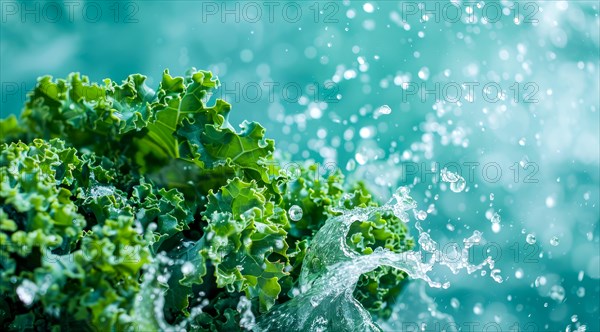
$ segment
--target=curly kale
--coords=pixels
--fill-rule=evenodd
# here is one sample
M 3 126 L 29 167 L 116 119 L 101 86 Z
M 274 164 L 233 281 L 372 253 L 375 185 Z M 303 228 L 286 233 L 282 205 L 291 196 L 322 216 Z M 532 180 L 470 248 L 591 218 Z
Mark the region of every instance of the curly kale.
M 227 119 L 232 106 L 221 99 L 207 106 L 213 89 L 220 85 L 210 72 L 192 69 L 183 77 L 173 77 L 166 70 L 156 91 L 146 85 L 146 76 L 132 75 L 120 84 L 107 79 L 100 84 L 90 83 L 87 77 L 72 73 L 66 80 L 42 76 L 34 90 L 30 92 L 20 119 L 13 116 L 0 120 L 0 326 L 2 330 L 47 329 L 116 330 L 162 329 L 164 324 L 188 324 L 191 329 L 212 331 L 240 329 L 241 313 L 236 309 L 242 295 L 248 299 L 256 316 L 294 297 L 303 261 L 313 237 L 329 217 L 339 214 L 335 208 L 371 207 L 378 204 L 362 183 L 347 184 L 341 171 L 318 177 L 315 165 L 302 166 L 299 176 L 293 177 L 276 165 L 274 140 L 264 138 L 265 129 L 257 122 L 244 122 L 237 131 Z M 413 248 L 404 223 L 389 213 L 370 220 L 353 224 L 346 243 L 359 253 L 369 254 L 379 246 L 399 253 Z M 381 268 L 362 276 L 353 295 L 373 314 L 387 318 L 390 304 L 401 289 L 405 274 L 397 270 Z M 301 220 L 291 220 L 287 211 L 295 204 L 304 211 Z M 169 262 L 161 278 L 158 268 L 165 260 Z M 192 310 L 201 303 L 202 313 Z

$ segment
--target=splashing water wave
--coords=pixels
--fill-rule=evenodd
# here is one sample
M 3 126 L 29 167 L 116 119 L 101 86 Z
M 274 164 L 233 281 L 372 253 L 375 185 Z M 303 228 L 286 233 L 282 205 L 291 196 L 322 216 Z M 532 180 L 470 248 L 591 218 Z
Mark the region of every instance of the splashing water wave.
M 425 281 L 432 288 L 448 288 L 451 284 L 432 280 L 428 274 L 436 264 L 447 266 L 455 275 L 464 268 L 469 274 L 488 266 L 492 270 L 495 262 L 489 257 L 479 264 L 469 264 L 468 249 L 482 241 L 482 232 L 474 231 L 472 236 L 463 240 L 464 246 L 458 259 L 448 256 L 437 249 L 437 243 L 431 239 L 430 235 L 422 229 L 419 223 L 415 225 L 419 233 L 419 242 L 422 251 L 433 254 L 429 259 L 425 259 L 421 251 L 409 251 L 402 253 L 394 253 L 386 249 L 378 248 L 370 255 L 362 255 L 352 250 L 346 243 L 346 236 L 354 222 L 368 220 L 378 213 L 390 211 L 404 222 L 408 222 L 407 211 L 416 209 L 416 203 L 409 195 L 409 188 L 402 187 L 395 193 L 390 201 L 381 207 L 359 208 L 351 210 L 339 210 L 342 214 L 329 219 L 315 236 L 305 259 L 300 278 L 300 294 L 291 300 L 274 308 L 268 313 L 259 318 L 253 330 L 258 331 L 280 331 L 289 330 L 316 331 L 334 330 L 355 331 L 381 331 L 380 327 L 373 321 L 370 315 L 352 295 L 360 276 L 382 266 L 390 266 L 406 272 L 411 278 Z

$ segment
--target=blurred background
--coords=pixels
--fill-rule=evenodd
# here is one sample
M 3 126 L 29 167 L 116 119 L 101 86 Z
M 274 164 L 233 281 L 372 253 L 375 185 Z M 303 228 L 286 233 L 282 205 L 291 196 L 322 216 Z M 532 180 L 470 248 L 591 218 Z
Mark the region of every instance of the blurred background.
M 425 289 L 438 310 L 452 316 L 456 325 L 467 331 L 572 331 L 585 328 L 589 331 L 600 331 L 600 232 L 600 185 L 599 5 L 597 1 L 310 1 L 67 1 L 1 1 L 0 45 L 1 117 L 20 113 L 27 91 L 34 87 L 38 76 L 64 77 L 75 70 L 98 82 L 106 77 L 118 81 L 135 72 L 147 75 L 151 86 L 157 87 L 164 69 L 181 76 L 190 67 L 212 70 L 223 83 L 214 96 L 233 103 L 230 122 L 257 121 L 264 125 L 284 159 L 320 163 L 324 173 L 337 166 L 353 180 L 365 180 L 383 202 L 398 186 L 407 185 L 427 217 L 422 223 L 442 247 L 459 244 L 475 230 L 481 230 L 486 241 L 472 252 L 473 263 L 492 255 L 503 282 L 479 273 L 454 275 L 444 267 L 432 272 L 435 279 L 452 282 L 450 289 Z M 439 175 L 443 167 L 463 177 L 465 185 L 452 188 Z M 385 327 L 400 330 L 407 317 L 399 301 L 398 316 Z M 442 330 L 443 326 L 428 326 L 432 330 Z

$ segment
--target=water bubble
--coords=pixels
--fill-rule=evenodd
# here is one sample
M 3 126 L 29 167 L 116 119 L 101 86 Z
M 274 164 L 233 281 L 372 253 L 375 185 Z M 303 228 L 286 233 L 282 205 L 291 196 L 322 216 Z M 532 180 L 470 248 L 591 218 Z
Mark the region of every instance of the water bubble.
M 532 234 L 528 234 L 526 237 L 526 242 L 531 245 L 535 244 L 536 242 L 536 237 Z
M 421 210 L 416 213 L 416 218 L 419 220 L 425 220 L 427 217 L 427 212 L 426 212 L 422 210 Z
M 565 295 L 565 291 L 563 287 L 559 285 L 554 285 L 550 290 L 550 298 L 558 302 L 562 302 L 564 299 Z
M 580 298 L 585 296 L 585 288 L 583 287 L 579 287 L 576 292 L 577 296 L 580 297 Z
M 383 115 L 387 115 L 391 114 L 392 110 L 391 109 L 388 105 L 383 105 L 375 110 L 373 114 L 373 118 L 376 119 Z
M 548 208 L 550 208 L 554 207 L 556 202 L 555 201 L 554 197 L 550 196 L 549 196 L 545 199 L 545 203 Z
M 302 218 L 303 214 L 303 212 L 302 208 L 297 205 L 294 205 L 288 210 L 290 219 L 294 221 L 298 221 Z
M 578 321 L 578 316 L 576 315 L 572 315 L 571 317 L 571 321 L 574 323 Z
M 494 193 L 490 193 L 489 197 L 490 201 L 493 201 L 495 197 Z
M 558 246 L 559 244 L 559 238 L 555 236 L 550 239 L 550 244 L 553 246 Z
M 520 138 L 518 142 L 520 146 L 525 146 L 526 142 L 526 139 L 524 138 Z

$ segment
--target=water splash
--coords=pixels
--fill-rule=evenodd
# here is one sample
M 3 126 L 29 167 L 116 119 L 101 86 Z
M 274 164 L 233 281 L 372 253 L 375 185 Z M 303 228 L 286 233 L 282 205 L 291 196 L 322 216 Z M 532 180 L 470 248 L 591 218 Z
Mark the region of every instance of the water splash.
M 409 222 L 407 211 L 416 209 L 416 203 L 409 195 L 409 189 L 403 186 L 393 196 L 388 203 L 380 207 L 358 208 L 351 210 L 337 210 L 341 215 L 330 218 L 314 237 L 303 263 L 300 279 L 300 293 L 291 300 L 274 308 L 268 313 L 259 318 L 254 330 L 261 331 L 306 330 L 304 331 L 342 330 L 379 331 L 379 326 L 373 322 L 370 315 L 352 295 L 360 276 L 382 266 L 390 266 L 406 272 L 410 278 L 424 280 L 430 287 L 447 289 L 451 283 L 432 280 L 428 274 L 435 265 L 445 265 L 455 274 L 464 269 L 470 274 L 487 266 L 493 270 L 494 262 L 490 256 L 477 266 L 469 263 L 469 248 L 482 242 L 482 232 L 476 231 L 468 238 L 463 240 L 464 248 L 452 254 L 439 251 L 437 243 L 423 230 L 418 222 L 415 226 L 419 232 L 419 242 L 422 251 L 411 251 L 396 254 L 384 248 L 376 248 L 372 254 L 362 255 L 351 249 L 346 243 L 346 237 L 352 224 L 357 221 L 365 221 L 383 212 L 391 212 L 404 222 Z M 426 252 L 430 257 L 426 259 L 422 252 Z M 495 281 L 499 275 L 495 272 Z
M 190 309 L 190 314 L 183 320 L 177 324 L 173 325 L 168 323 L 165 317 L 164 309 L 165 305 L 165 291 L 167 283 L 171 277 L 170 268 L 177 265 L 181 265 L 183 270 L 187 262 L 180 260 L 176 260 L 168 257 L 163 253 L 159 253 L 153 263 L 147 265 L 144 269 L 143 280 L 141 286 L 141 291 L 135 300 L 131 316 L 121 315 L 120 320 L 124 323 L 134 323 L 130 326 L 135 326 L 138 331 L 152 331 L 156 330 L 167 331 L 186 331 L 193 322 L 196 317 L 201 314 L 203 309 L 208 303 L 206 299 L 199 304 Z

